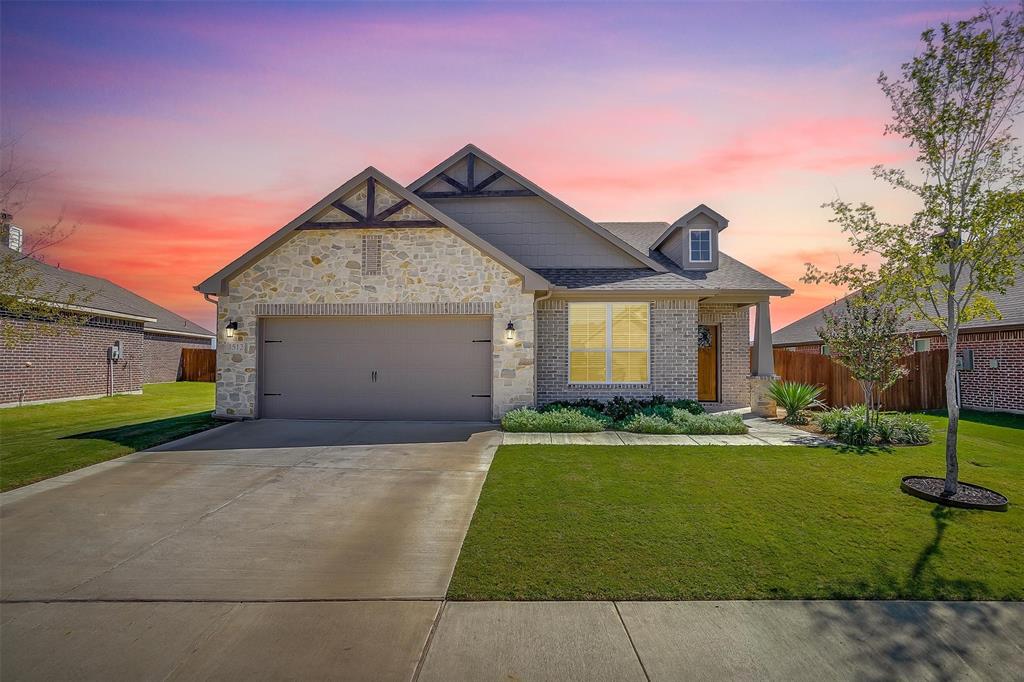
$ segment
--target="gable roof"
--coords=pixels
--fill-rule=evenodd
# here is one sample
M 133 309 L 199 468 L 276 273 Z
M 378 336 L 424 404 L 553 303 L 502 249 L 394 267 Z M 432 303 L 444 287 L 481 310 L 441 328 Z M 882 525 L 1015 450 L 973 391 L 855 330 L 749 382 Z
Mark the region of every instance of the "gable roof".
M 961 325 L 961 330 L 972 330 L 1024 326 L 1024 271 L 1017 275 L 1016 283 L 1007 289 L 1006 294 L 986 293 L 1002 314 L 1002 319 L 996 320 L 976 319 Z M 838 310 L 853 293 L 805 316 L 773 333 L 772 338 L 773 345 L 822 344 L 822 341 L 816 330 L 824 325 L 824 313 Z M 931 323 L 923 320 L 910 320 L 905 327 L 907 331 L 914 334 L 937 331 Z
M 52 301 L 56 299 L 64 299 L 73 294 L 81 295 L 83 299 L 76 307 L 88 312 L 107 313 L 114 317 L 124 317 L 143 321 L 145 330 L 213 338 L 214 334 L 205 328 L 129 290 L 106 279 L 52 266 L 30 257 L 23 256 L 31 271 L 31 275 L 39 280 L 35 288 L 36 298 L 43 301 Z M 18 257 L 17 253 L 5 247 L 0 247 L 0 257 Z
M 695 217 L 702 214 L 712 219 L 717 224 L 719 232 L 729 226 L 729 220 L 704 204 L 701 204 L 696 207 L 682 216 L 666 228 L 658 238 L 650 245 L 650 249 L 654 250 L 661 246 L 664 241 L 676 231 L 689 222 Z
M 663 290 L 667 291 L 690 290 L 706 294 L 755 292 L 784 297 L 793 293 L 792 289 L 720 251 L 719 267 L 714 270 L 686 270 L 660 252 L 653 252 L 651 257 L 661 261 L 665 269 L 663 274 L 641 269 L 582 270 L 573 275 L 567 270 L 537 270 L 554 284 L 580 290 L 635 290 L 640 291 Z M 606 222 L 600 224 L 637 248 L 646 249 L 666 229 L 666 222 Z
M 551 205 L 641 263 L 659 272 L 665 272 L 663 264 L 651 258 L 646 250 L 639 250 L 634 247 L 539 186 L 473 144 L 468 144 L 437 165 L 408 186 L 408 190 L 415 193 L 437 178 L 442 173 L 466 157 L 471 154 L 482 160 L 518 184 L 534 193 Z
M 293 232 L 314 219 L 328 214 L 339 213 L 336 205 L 371 179 L 392 194 L 403 200 L 433 221 L 455 233 L 459 237 L 513 272 L 522 277 L 524 290 L 529 291 L 548 288 L 549 284 L 538 274 L 507 255 L 378 170 L 371 166 L 340 186 L 287 224 L 195 287 L 196 291 L 219 295 L 226 280 L 255 262 L 289 238 Z M 344 219 L 330 221 L 342 227 L 345 223 Z

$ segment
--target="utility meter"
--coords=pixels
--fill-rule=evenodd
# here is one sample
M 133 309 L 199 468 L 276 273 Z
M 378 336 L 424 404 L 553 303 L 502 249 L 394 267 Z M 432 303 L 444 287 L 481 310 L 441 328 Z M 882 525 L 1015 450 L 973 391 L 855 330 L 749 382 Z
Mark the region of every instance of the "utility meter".
M 113 342 L 113 345 L 108 348 L 108 356 L 111 361 L 119 361 L 122 357 L 122 346 L 120 340 Z

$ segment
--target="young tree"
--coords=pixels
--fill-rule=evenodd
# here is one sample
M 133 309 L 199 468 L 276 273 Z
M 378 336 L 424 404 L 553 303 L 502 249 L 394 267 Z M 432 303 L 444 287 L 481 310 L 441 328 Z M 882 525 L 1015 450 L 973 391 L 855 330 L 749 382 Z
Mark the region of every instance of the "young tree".
M 35 336 L 52 336 L 77 333 L 79 327 L 91 317 L 76 308 L 87 304 L 94 294 L 90 291 L 64 285 L 46 286 L 35 265 L 44 250 L 61 242 L 73 233 L 73 228 L 64 228 L 62 219 L 58 218 L 55 222 L 38 228 L 24 238 L 19 250 L 0 249 L 0 311 L 7 313 L 0 321 L 0 345 L 10 348 Z M 0 145 L 0 228 L 5 233 L 10 229 L 15 213 L 28 203 L 31 185 L 43 176 L 24 167 L 17 157 L 14 138 L 6 134 Z
M 866 290 L 846 298 L 842 311 L 824 313 L 824 326 L 817 329 L 818 334 L 828 346 L 830 355 L 835 361 L 849 369 L 863 390 L 868 426 L 877 421 L 880 393 L 891 386 L 909 371 L 899 360 L 913 352 L 912 340 L 904 333 L 907 319 L 893 303 L 884 302 L 876 291 Z
M 848 264 L 826 273 L 809 264 L 805 281 L 834 283 L 856 289 L 876 283 L 887 301 L 900 301 L 918 318 L 931 322 L 947 339 L 949 357 L 945 380 L 948 415 L 945 494 L 958 491 L 957 439 L 959 411 L 957 403 L 956 366 L 958 335 L 962 323 L 981 317 L 998 318 L 1000 313 L 984 292 L 1004 292 L 1020 274 L 1024 244 L 1024 165 L 1012 126 L 1024 107 L 1024 2 L 1014 10 L 986 7 L 972 18 L 923 32 L 921 53 L 902 66 L 898 79 L 880 75 L 879 84 L 892 105 L 893 120 L 885 132 L 903 137 L 916 150 L 917 172 L 912 174 L 897 168 L 875 167 L 874 176 L 916 196 L 921 207 L 906 224 L 882 222 L 873 207 L 836 200 L 828 204 L 857 254 L 881 256 L 878 269 Z

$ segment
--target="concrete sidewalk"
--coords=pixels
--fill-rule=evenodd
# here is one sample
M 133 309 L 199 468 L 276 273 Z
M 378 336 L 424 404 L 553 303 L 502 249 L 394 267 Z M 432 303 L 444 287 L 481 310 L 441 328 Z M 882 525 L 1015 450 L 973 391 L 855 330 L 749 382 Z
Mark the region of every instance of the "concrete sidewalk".
M 2 673 L 3 680 L 138 679 L 560 680 L 907 679 L 1018 680 L 1024 667 L 1024 604 L 981 602 L 459 602 L 372 600 L 315 602 L 83 602 L 3 604 L 1 630 L 3 634 Z
M 589 433 L 502 433 L 502 443 L 506 445 L 606 445 L 610 446 L 635 445 L 691 445 L 816 446 L 833 444 L 829 439 L 778 422 L 750 416 L 749 409 L 736 412 L 744 415 L 744 422 L 749 429 L 747 434 L 727 435 L 670 435 L 644 434 L 616 431 Z

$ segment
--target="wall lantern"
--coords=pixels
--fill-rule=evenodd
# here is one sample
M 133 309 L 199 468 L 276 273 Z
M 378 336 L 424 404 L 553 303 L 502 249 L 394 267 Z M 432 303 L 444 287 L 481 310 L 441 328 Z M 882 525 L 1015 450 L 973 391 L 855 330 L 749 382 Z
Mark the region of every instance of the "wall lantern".
M 511 341 L 515 340 L 515 328 L 513 323 L 510 319 L 506 327 L 505 336 L 506 340 Z
M 236 321 L 232 321 L 227 323 L 225 327 L 225 334 L 226 338 L 233 338 L 238 327 L 238 323 Z

